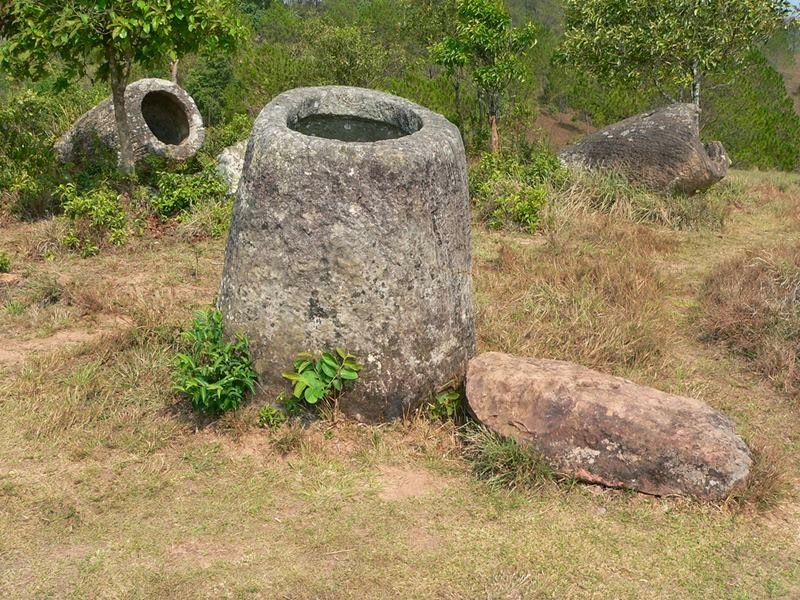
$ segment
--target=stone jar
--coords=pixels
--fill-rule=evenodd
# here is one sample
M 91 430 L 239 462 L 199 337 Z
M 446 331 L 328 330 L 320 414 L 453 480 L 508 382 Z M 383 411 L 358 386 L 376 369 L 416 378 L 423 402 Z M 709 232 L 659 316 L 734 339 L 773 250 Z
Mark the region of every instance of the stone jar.
M 632 182 L 662 193 L 682 192 L 690 194 L 710 187 L 726 177 L 731 162 L 721 142 L 716 141 L 704 145 L 700 138 L 699 108 L 692 104 L 678 103 L 653 111 L 634 116 L 600 130 L 564 149 L 559 156 L 565 164 L 572 167 L 616 171 Z
M 170 81 L 154 78 L 144 78 L 126 86 L 125 101 L 128 124 L 136 160 L 141 160 L 151 155 L 182 161 L 193 157 L 203 144 L 205 133 L 201 116 L 191 96 L 181 87 Z M 108 98 L 77 119 L 72 127 L 53 145 L 60 162 L 67 162 L 94 157 L 96 143 L 115 150 L 118 145 L 113 99 Z
M 248 144 L 227 247 L 219 300 L 227 334 L 247 334 L 261 387 L 270 397 L 291 387 L 280 375 L 301 351 L 317 352 L 343 346 L 365 364 L 359 381 L 341 397 L 340 406 L 349 416 L 372 422 L 395 418 L 429 400 L 435 389 L 451 380 L 460 383 L 475 348 L 474 306 L 471 273 L 470 219 L 465 154 L 459 130 L 443 117 L 397 96 L 359 88 L 332 86 L 289 90 L 273 99 L 259 114 Z

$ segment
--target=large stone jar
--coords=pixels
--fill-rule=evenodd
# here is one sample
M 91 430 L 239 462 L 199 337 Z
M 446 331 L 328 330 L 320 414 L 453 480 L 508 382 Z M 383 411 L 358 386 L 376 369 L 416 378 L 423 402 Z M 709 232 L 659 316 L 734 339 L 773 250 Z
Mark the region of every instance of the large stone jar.
M 181 87 L 170 81 L 153 78 L 144 78 L 130 84 L 125 89 L 125 104 L 129 129 L 135 159 L 139 161 L 153 155 L 179 161 L 184 161 L 194 156 L 203 144 L 205 133 L 201 116 L 191 96 Z M 92 158 L 97 150 L 96 144 L 117 150 L 119 145 L 112 97 L 108 98 L 81 116 L 76 122 L 54 145 L 58 159 L 63 162 Z
M 475 348 L 474 310 L 471 271 L 470 224 L 465 154 L 459 130 L 441 116 L 401 98 L 367 89 L 332 86 L 294 89 L 277 96 L 258 116 L 248 145 L 228 243 L 219 300 L 228 333 L 243 332 L 251 339 L 251 349 L 261 386 L 270 395 L 289 388 L 280 375 L 300 351 L 319 351 L 343 345 L 365 364 L 360 381 L 342 397 L 340 407 L 359 420 L 374 421 L 395 418 L 429 399 L 434 389 L 452 379 L 460 382 Z

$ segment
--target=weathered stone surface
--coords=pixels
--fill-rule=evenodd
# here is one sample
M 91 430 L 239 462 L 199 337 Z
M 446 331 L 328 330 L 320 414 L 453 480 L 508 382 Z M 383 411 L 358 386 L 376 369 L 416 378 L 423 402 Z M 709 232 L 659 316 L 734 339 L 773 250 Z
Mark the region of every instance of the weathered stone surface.
M 699 139 L 699 111 L 693 104 L 675 104 L 656 111 L 637 115 L 605 128 L 564 149 L 559 155 L 563 162 L 569 166 L 594 169 L 599 168 L 616 170 L 635 183 L 647 186 L 657 191 L 677 191 L 690 193 L 708 188 L 725 177 L 730 165 L 730 161 L 721 143 L 716 141 L 704 146 Z
M 146 78 L 132 83 L 126 88 L 125 101 L 129 127 L 136 160 L 140 160 L 151 154 L 177 160 L 185 160 L 195 155 L 202 145 L 205 134 L 201 116 L 191 96 L 175 83 L 163 79 Z M 56 142 L 54 147 L 59 161 L 66 162 L 91 156 L 98 143 L 109 148 L 118 149 L 118 144 L 113 101 L 108 98 L 80 117 L 69 131 Z
M 228 184 L 230 194 L 236 194 L 243 169 L 248 140 L 244 140 L 226 148 L 217 156 L 217 165 L 216 169 L 219 174 Z
M 470 222 L 465 155 L 459 131 L 443 117 L 401 98 L 365 89 L 332 86 L 295 89 L 277 96 L 259 115 L 250 138 L 232 220 L 219 299 L 227 333 L 242 332 L 248 334 L 260 384 L 269 395 L 288 388 L 280 374 L 301 350 L 319 351 L 343 345 L 365 363 L 361 381 L 340 400 L 343 411 L 357 418 L 372 421 L 394 418 L 428 398 L 433 389 L 452 378 L 462 378 L 475 346 L 474 313 L 471 274 Z M 315 115 L 338 115 L 367 118 L 401 129 L 402 137 L 372 142 L 350 142 L 307 135 L 293 129 L 301 119 Z
M 751 462 L 749 451 L 728 418 L 699 400 L 672 395 L 566 362 L 516 357 L 499 353 L 487 353 L 472 359 L 469 364 L 466 391 L 470 409 L 481 423 L 498 433 L 539 450 L 558 471 L 588 481 L 614 487 L 625 487 L 656 495 L 685 494 L 708 500 L 720 500 L 745 482 Z

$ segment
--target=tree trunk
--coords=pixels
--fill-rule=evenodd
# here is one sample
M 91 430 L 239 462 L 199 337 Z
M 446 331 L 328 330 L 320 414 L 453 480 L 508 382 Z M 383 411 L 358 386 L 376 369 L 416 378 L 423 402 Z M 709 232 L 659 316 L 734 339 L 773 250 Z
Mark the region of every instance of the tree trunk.
M 489 99 L 489 104 L 488 111 L 491 135 L 491 152 L 496 155 L 500 149 L 500 143 L 497 125 L 497 117 L 499 110 L 499 98 L 497 94 L 492 94 Z
M 497 126 L 497 115 L 493 113 L 490 113 L 489 118 L 491 133 L 491 153 L 496 154 L 499 152 L 500 146 L 499 136 Z
M 131 142 L 125 103 L 125 91 L 127 87 L 128 79 L 127 68 L 118 62 L 111 49 L 107 49 L 107 55 L 109 63 L 110 75 L 115 121 L 119 146 L 118 166 L 121 171 L 127 175 L 132 175 L 135 171 L 135 160 Z
M 178 75 L 178 58 L 170 63 L 170 66 L 171 80 L 173 83 L 177 83 Z
M 464 128 L 464 119 L 462 111 L 461 98 L 461 86 L 458 73 L 454 73 L 452 76 L 452 80 L 454 89 L 454 96 L 456 107 L 456 112 L 458 120 L 457 126 L 460 128 Z
M 692 101 L 694 105 L 700 108 L 701 91 L 701 76 L 698 64 L 696 60 L 692 63 Z

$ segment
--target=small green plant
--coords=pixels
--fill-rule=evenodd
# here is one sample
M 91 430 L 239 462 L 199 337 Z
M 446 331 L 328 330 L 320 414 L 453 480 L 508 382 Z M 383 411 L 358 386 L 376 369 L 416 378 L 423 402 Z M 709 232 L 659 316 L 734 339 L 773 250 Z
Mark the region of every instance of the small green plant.
M 536 488 L 556 479 L 556 475 L 540 453 L 518 444 L 515 440 L 502 437 L 484 427 L 471 423 L 462 428 L 461 435 L 464 446 L 464 456 L 470 462 L 477 477 L 487 481 L 491 487 L 513 489 L 524 487 Z
M 0 252 L 0 273 L 6 273 L 10 272 L 11 268 L 11 264 L 10 257 L 4 252 Z
M 107 241 L 115 245 L 123 245 L 127 240 L 127 215 L 118 198 L 118 194 L 105 185 L 84 193 L 78 191 L 74 184 L 70 183 L 59 186 L 57 193 L 61 199 L 64 215 L 71 222 L 71 226 L 61 242 L 68 248 L 78 252 L 84 257 L 94 256 L 99 252 L 100 246 Z
M 319 400 L 335 399 L 342 392 L 346 381 L 353 381 L 357 380 L 362 367 L 354 356 L 342 348 L 336 348 L 335 353 L 323 352 L 318 358 L 309 352 L 300 353 L 294 362 L 292 371 L 283 371 L 282 376 L 293 383 L 293 397 L 314 406 Z
M 279 427 L 287 421 L 287 415 L 281 409 L 274 405 L 270 404 L 266 404 L 259 410 L 259 426 L 263 428 L 274 429 Z
M 428 411 L 430 416 L 435 419 L 441 420 L 452 419 L 462 412 L 463 407 L 462 396 L 460 392 L 456 390 L 454 382 L 450 381 L 436 390 L 432 400 L 428 405 Z
M 187 352 L 178 354 L 176 358 L 175 389 L 190 399 L 195 408 L 207 413 L 216 414 L 235 409 L 241 405 L 247 392 L 254 393 L 256 376 L 250 357 L 248 339 L 240 335 L 232 342 L 226 342 L 223 335 L 222 316 L 220 310 L 212 310 L 197 312 L 190 328 L 182 336 L 189 346 Z
M 7 313 L 12 316 L 19 316 L 23 314 L 26 310 L 26 306 L 22 303 L 15 300 L 11 300 L 5 303 L 4 307 Z

